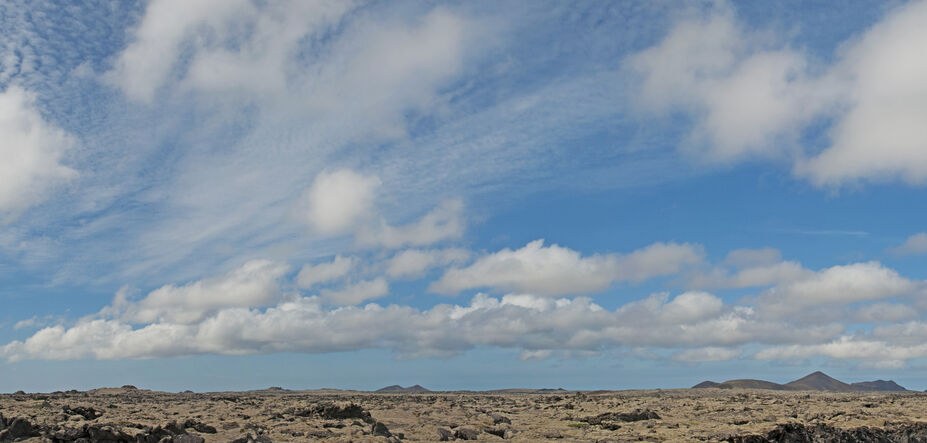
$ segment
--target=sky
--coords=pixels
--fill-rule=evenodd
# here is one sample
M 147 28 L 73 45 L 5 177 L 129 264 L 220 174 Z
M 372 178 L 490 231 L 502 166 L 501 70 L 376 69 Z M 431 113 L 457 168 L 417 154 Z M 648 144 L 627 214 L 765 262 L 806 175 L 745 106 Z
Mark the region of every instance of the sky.
M 911 389 L 927 389 L 927 53 L 927 2 L 543 1 L 476 2 L 184 0 L 58 2 L 11 0 L 0 6 L 0 392 L 80 389 L 127 384 L 168 391 L 257 389 L 266 387 L 375 389 L 395 383 L 446 390 L 520 387 L 582 389 L 682 388 L 707 379 L 760 378 L 783 383 L 819 369 L 846 382 L 890 378 Z

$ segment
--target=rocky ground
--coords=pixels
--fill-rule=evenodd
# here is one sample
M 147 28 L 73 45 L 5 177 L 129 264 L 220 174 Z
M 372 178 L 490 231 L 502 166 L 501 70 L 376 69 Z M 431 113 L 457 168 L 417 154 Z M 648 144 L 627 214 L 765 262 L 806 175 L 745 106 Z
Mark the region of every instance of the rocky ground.
M 927 442 L 927 394 L 912 392 L 886 393 L 837 393 L 710 389 L 534 393 L 469 393 L 465 392 L 393 394 L 340 391 L 288 391 L 276 389 L 233 393 L 162 393 L 128 387 L 40 394 L 0 394 L 0 441 L 230 442 L 309 441 L 441 441 L 469 439 L 535 441 L 722 441 L 745 442 L 786 441 L 886 441 Z

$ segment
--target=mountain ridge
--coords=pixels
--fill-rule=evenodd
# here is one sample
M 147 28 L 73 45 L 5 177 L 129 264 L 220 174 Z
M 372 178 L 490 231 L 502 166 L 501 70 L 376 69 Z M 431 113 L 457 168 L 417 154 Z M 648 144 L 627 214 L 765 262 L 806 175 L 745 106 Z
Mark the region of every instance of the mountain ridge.
M 432 391 L 417 384 L 412 386 L 407 387 L 403 387 L 399 385 L 392 385 L 381 388 L 375 391 L 376 392 L 406 393 L 413 393 L 432 392 Z
M 692 389 L 718 388 L 723 389 L 765 389 L 772 390 L 805 391 L 848 392 L 873 391 L 906 391 L 907 389 L 890 380 L 863 381 L 849 384 L 836 379 L 820 371 L 816 371 L 803 377 L 784 384 L 755 379 L 736 379 L 718 383 L 711 381 L 704 381 L 695 385 Z

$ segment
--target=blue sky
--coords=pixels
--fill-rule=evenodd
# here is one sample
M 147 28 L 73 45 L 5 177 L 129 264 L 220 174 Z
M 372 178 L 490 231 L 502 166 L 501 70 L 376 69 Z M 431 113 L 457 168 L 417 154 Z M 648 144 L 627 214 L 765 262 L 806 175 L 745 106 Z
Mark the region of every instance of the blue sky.
M 0 295 L 0 391 L 69 389 L 128 384 L 164 390 L 217 390 L 267 387 L 372 389 L 391 384 L 421 384 L 434 389 L 486 389 L 518 386 L 605 389 L 690 386 L 702 380 L 753 377 L 785 382 L 819 369 L 847 381 L 889 377 L 910 388 L 926 389 L 927 237 L 921 205 L 927 180 L 927 59 L 922 52 L 926 2 L 852 2 L 835 9 L 830 2 L 329 2 L 225 0 L 155 0 L 145 3 L 86 2 L 62 8 L 50 1 L 0 3 Z

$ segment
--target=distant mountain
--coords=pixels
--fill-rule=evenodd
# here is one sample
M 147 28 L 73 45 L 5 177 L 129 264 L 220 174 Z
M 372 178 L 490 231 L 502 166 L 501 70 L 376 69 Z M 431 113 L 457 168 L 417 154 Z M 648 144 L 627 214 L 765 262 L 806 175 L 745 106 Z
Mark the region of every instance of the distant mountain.
M 758 389 L 781 390 L 785 390 L 784 386 L 779 384 L 762 380 L 750 379 L 739 379 L 735 380 L 731 380 L 718 384 L 715 388 L 728 389 Z
M 860 391 L 906 391 L 905 388 L 890 380 L 877 380 L 873 381 L 851 383 L 850 386 Z
M 785 384 L 779 384 L 763 380 L 747 379 L 730 380 L 722 383 L 707 381 L 697 384 L 692 388 L 747 389 L 792 390 L 805 390 L 839 392 L 872 391 L 905 391 L 906 389 L 893 381 L 877 380 L 848 384 L 833 378 L 822 372 L 818 371 L 804 377 Z
M 406 393 L 414 393 L 431 392 L 430 390 L 421 386 L 416 384 L 416 385 L 408 387 L 404 387 L 397 385 L 393 385 L 382 388 L 377 390 L 376 392 Z
M 797 380 L 785 384 L 784 387 L 789 390 L 804 390 L 823 391 L 846 392 L 857 390 L 850 385 L 835 379 L 819 371 L 818 371 Z

